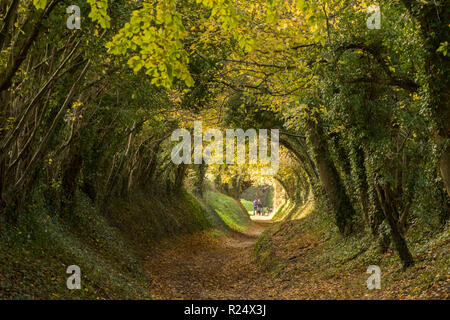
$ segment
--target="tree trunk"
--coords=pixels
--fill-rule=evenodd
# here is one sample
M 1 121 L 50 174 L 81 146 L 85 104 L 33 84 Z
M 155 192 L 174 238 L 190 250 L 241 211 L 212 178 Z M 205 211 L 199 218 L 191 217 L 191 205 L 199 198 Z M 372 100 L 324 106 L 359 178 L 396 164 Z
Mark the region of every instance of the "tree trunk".
M 365 161 L 364 152 L 362 148 L 358 146 L 354 146 L 355 159 L 354 163 L 356 174 L 357 186 L 361 205 L 366 225 L 371 229 L 373 235 L 375 235 L 375 231 L 371 228 L 369 217 L 369 194 L 366 168 L 365 167 Z
M 308 120 L 307 125 L 309 133 L 309 139 L 312 146 L 320 178 L 331 204 L 335 217 L 337 226 L 341 234 L 348 235 L 352 233 L 354 228 L 353 218 L 355 215 L 355 211 L 347 194 L 346 193 L 343 183 L 331 158 L 328 147 L 328 144 L 321 125 L 320 119 L 317 119 L 317 123 L 312 120 Z
M 416 20 L 420 26 L 424 42 L 425 54 L 425 70 L 426 76 L 425 83 L 428 95 L 427 100 L 428 108 L 430 109 L 435 126 L 434 133 L 434 138 L 440 154 L 438 163 L 441 176 L 448 195 L 450 196 L 450 91 L 450 78 L 448 75 L 450 71 L 450 56 L 444 56 L 442 52 L 437 52 L 437 50 L 444 41 L 448 41 L 448 27 L 450 24 L 450 11 L 448 8 L 448 1 L 441 0 L 431 1 L 426 3 L 409 0 L 401 0 L 410 13 Z
M 62 207 L 64 215 L 70 214 L 73 210 L 73 202 L 75 195 L 77 187 L 77 182 L 80 171 L 83 163 L 81 155 L 75 151 L 73 156 L 66 166 L 63 174 L 62 181 L 62 188 L 63 192 L 62 197 Z M 72 152 L 68 153 L 72 155 Z
M 404 269 L 405 269 L 414 264 L 414 260 L 409 250 L 405 239 L 399 226 L 399 214 L 390 190 L 389 186 L 382 186 L 376 183 L 376 189 L 380 202 L 383 212 L 386 218 L 391 230 L 391 234 L 394 245 L 397 252 L 401 260 Z
M 202 163 L 197 166 L 196 178 L 194 188 L 196 189 L 193 191 L 201 197 L 203 197 L 204 180 L 206 171 L 206 165 Z

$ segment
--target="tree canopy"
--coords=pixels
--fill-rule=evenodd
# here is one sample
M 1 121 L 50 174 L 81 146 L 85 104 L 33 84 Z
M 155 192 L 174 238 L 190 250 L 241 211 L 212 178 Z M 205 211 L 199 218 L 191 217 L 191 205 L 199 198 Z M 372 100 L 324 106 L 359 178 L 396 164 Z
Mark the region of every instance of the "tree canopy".
M 365 230 L 380 240 L 382 224 L 389 226 L 390 237 L 404 266 L 411 266 L 414 259 L 407 245 L 408 228 L 418 220 L 424 228 L 438 228 L 448 221 L 450 188 L 450 61 L 448 46 L 450 30 L 450 12 L 447 1 L 397 0 L 320 0 L 316 1 L 256 0 L 164 0 L 126 1 L 88 0 L 80 4 L 82 21 L 81 30 L 69 30 L 65 25 L 69 1 L 57 0 L 1 0 L 0 69 L 0 215 L 7 220 L 16 221 L 40 192 L 56 210 L 69 215 L 76 192 L 81 190 L 97 203 L 104 204 L 113 196 L 126 197 L 140 188 L 156 194 L 175 194 L 191 182 L 201 194 L 205 176 L 211 176 L 220 189 L 236 198 L 251 182 L 268 180 L 281 184 L 292 201 L 303 204 L 310 198 L 326 205 L 340 234 L 348 236 Z M 194 120 L 203 120 L 204 128 L 279 129 L 281 150 L 280 171 L 270 178 L 258 175 L 261 164 L 230 165 L 174 164 L 171 160 L 171 133 L 178 128 L 193 130 Z M 367 21 L 373 13 L 368 7 L 378 5 L 381 16 L 380 28 L 369 28 Z

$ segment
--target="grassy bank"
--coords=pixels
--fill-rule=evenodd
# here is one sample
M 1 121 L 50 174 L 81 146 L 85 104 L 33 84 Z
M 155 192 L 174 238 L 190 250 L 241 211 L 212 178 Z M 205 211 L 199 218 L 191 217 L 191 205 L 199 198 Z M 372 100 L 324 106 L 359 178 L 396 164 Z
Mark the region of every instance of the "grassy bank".
M 254 247 L 256 260 L 264 269 L 275 277 L 285 279 L 306 279 L 311 286 L 310 292 L 317 294 L 311 299 L 318 298 L 345 299 L 364 298 L 389 299 L 432 298 L 449 299 L 448 293 L 450 257 L 450 234 L 448 225 L 437 229 L 432 234 L 420 232 L 422 229 L 418 222 L 413 223 L 408 231 L 408 243 L 416 262 L 414 266 L 404 271 L 399 260 L 392 247 L 385 253 L 381 254 L 376 240 L 366 233 L 357 234 L 347 238 L 341 237 L 337 231 L 330 216 L 325 214 L 325 210 L 313 209 L 309 206 L 304 206 L 291 216 L 303 218 L 283 221 L 275 224 L 261 235 Z M 367 290 L 366 281 L 369 276 L 366 272 L 369 265 L 378 265 L 381 270 L 382 290 Z
M 249 217 L 237 203 L 235 200 L 230 197 L 216 191 L 212 190 L 208 190 L 205 194 L 205 199 L 206 204 L 214 209 L 214 210 L 226 224 L 229 228 L 239 231 L 247 230 L 250 226 L 250 221 Z
M 22 215 L 17 226 L 8 226 L 0 235 L 0 299 L 150 299 L 148 287 L 150 280 L 145 270 L 145 262 L 152 246 L 157 245 L 159 240 L 174 234 L 190 233 L 211 227 L 203 207 L 194 197 L 184 192 L 176 198 L 162 200 L 147 194 L 135 194 L 131 200 L 115 200 L 105 208 L 99 209 L 82 193 L 77 194 L 73 214 L 63 218 L 49 207 L 41 196 L 37 195 L 32 204 Z M 66 286 L 67 277 L 66 270 L 69 265 L 78 265 L 81 269 L 81 290 L 68 290 Z

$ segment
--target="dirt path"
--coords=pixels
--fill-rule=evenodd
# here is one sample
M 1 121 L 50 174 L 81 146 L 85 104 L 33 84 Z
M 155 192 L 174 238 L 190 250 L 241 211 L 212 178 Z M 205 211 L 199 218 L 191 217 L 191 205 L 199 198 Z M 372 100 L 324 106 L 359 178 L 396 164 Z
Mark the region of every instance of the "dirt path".
M 365 286 L 367 276 L 364 268 L 358 271 L 345 272 L 338 277 L 330 276 L 314 263 L 314 251 L 319 243 L 306 234 L 302 234 L 294 241 L 290 242 L 291 246 L 277 253 L 284 259 L 283 272 L 275 276 L 254 262 L 253 245 L 259 235 L 271 222 L 260 219 L 253 222 L 251 228 L 243 234 L 236 233 L 225 236 L 214 236 L 214 231 L 185 236 L 153 251 L 148 266 L 152 281 L 150 285 L 152 295 L 154 299 L 318 299 L 397 299 L 412 298 L 399 293 L 396 286 L 391 286 L 382 290 L 368 291 Z M 446 298 L 444 287 L 440 289 L 429 289 L 437 293 L 424 293 L 417 298 Z
M 267 293 L 275 287 L 277 281 L 266 276 L 252 260 L 252 247 L 257 237 L 269 223 L 260 221 L 253 223 L 251 228 L 244 234 L 235 234 L 231 236 L 212 237 L 211 234 L 197 234 L 184 237 L 176 247 L 167 248 L 155 253 L 154 258 L 149 261 L 149 268 L 153 281 L 151 285 L 153 296 L 157 299 L 249 299 L 276 298 Z
M 264 272 L 260 266 L 254 262 L 253 246 L 258 236 L 272 222 L 258 216 L 252 223 L 252 227 L 243 234 L 236 233 L 228 236 L 213 237 L 211 233 L 202 233 L 186 236 L 178 240 L 177 244 L 154 252 L 153 257 L 149 262 L 149 268 L 152 280 L 151 287 L 151 294 L 156 299 L 302 299 L 348 299 L 356 296 L 356 292 L 343 286 L 341 279 L 329 279 L 317 278 L 317 271 L 310 265 L 310 259 L 304 256 L 313 245 L 307 237 L 301 239 L 300 244 L 295 250 L 299 255 L 305 257 L 299 270 L 294 273 L 286 273 L 284 277 L 274 277 L 268 272 Z

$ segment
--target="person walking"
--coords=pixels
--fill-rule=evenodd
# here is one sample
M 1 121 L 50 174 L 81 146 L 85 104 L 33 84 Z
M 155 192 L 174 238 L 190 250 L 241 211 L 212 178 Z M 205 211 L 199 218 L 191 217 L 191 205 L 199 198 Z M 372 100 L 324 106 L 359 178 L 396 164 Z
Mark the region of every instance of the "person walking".
M 257 213 L 258 208 L 257 201 L 258 200 L 254 199 L 253 204 L 253 215 L 256 215 Z
M 260 216 L 261 214 L 262 216 L 262 210 L 263 206 L 261 200 L 259 199 L 257 200 L 257 204 L 258 210 L 257 210 Z

